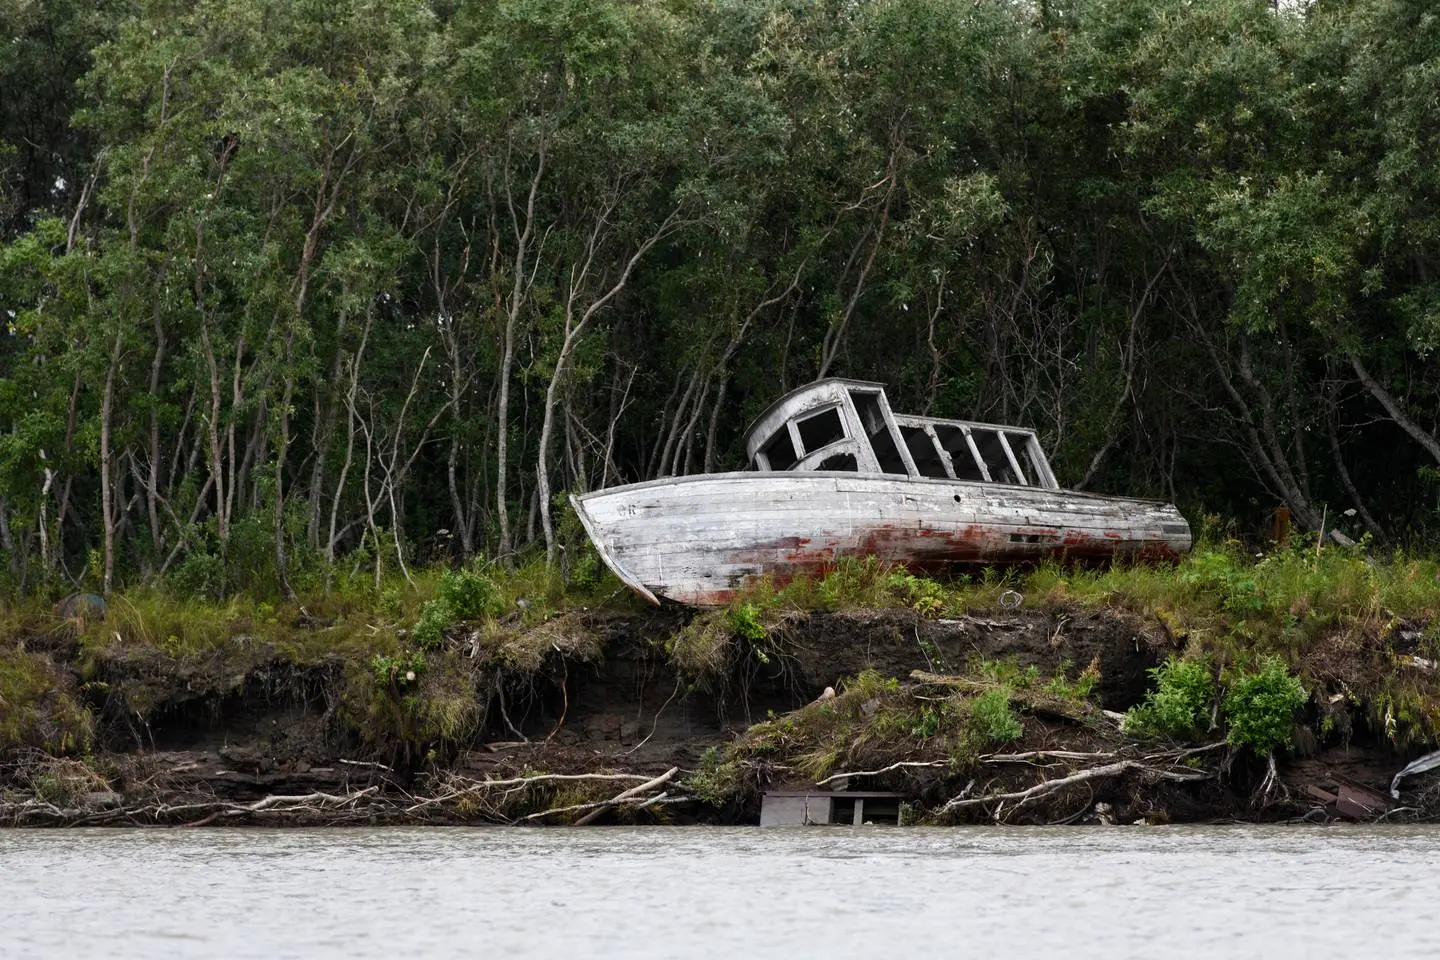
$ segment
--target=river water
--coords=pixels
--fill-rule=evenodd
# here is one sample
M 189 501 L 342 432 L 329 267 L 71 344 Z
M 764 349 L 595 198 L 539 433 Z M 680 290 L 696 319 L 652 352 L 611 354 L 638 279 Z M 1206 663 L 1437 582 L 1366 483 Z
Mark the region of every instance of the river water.
M 755 958 L 1047 957 L 1082 958 L 1440 956 L 1434 905 L 1440 878 L 1440 828 L 815 828 L 733 828 L 445 829 L 0 831 L 0 956 L 29 958 L 280 957 L 345 958 L 438 956 L 590 958 L 746 957 Z

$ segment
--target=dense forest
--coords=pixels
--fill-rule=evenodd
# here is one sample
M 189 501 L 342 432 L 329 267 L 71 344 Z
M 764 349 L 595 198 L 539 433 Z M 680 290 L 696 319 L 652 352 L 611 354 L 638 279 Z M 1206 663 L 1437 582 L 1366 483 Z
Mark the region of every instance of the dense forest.
M 746 423 L 783 391 L 825 374 L 885 381 L 897 409 L 1036 426 L 1065 486 L 1174 499 L 1198 526 L 1210 514 L 1246 532 L 1284 504 L 1302 529 L 1335 520 L 1380 544 L 1431 546 L 1440 528 L 1440 112 L 1440 14 L 1425 0 L 499 0 L 0 0 L 0 581 L 23 592 L 165 580 L 184 590 L 291 594 L 338 564 L 365 571 L 474 556 L 563 555 L 576 538 L 563 492 L 742 465 Z

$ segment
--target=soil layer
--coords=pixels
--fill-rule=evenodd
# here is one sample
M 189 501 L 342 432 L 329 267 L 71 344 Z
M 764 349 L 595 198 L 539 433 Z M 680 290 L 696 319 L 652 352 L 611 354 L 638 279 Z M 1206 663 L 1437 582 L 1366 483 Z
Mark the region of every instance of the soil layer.
M 517 634 L 498 654 L 480 653 L 478 635 L 448 637 L 446 651 L 429 656 L 425 688 L 369 678 L 370 665 L 349 662 L 340 654 L 304 657 L 261 646 L 188 657 L 123 648 L 98 654 L 62 637 L 21 637 L 7 655 L 46 673 L 50 700 L 37 699 L 38 724 L 61 722 L 60 703 L 78 703 L 88 715 L 90 739 L 67 750 L 12 747 L 0 763 L 0 820 L 15 825 L 673 822 L 756 823 L 765 790 L 853 788 L 901 792 L 909 819 L 938 822 L 1105 823 L 1432 817 L 1438 811 L 1432 778 L 1412 777 L 1400 802 L 1389 799 L 1391 776 L 1422 749 L 1399 750 L 1324 692 L 1330 738 L 1299 732 L 1294 749 L 1269 762 L 1214 743 L 1171 744 L 1137 740 L 1123 733 L 1118 716 L 1144 698 L 1151 671 L 1175 646 L 1163 625 L 1111 608 L 979 612 L 933 620 L 907 610 L 789 613 L 768 624 L 764 642 L 729 641 L 720 668 L 697 677 L 676 666 L 672 638 L 693 625 L 689 613 L 572 614 Z M 977 739 L 961 728 L 981 715 L 974 699 L 1000 689 L 1020 727 L 1002 743 Z M 1065 695 L 1053 680 L 1083 673 L 1095 681 L 1084 697 Z M 424 689 L 447 691 L 444 700 L 423 700 Z

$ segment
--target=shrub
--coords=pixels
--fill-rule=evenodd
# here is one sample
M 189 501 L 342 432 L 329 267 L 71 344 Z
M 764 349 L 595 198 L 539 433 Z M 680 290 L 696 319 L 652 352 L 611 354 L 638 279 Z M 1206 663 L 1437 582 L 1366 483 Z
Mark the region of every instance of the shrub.
M 737 761 L 727 758 L 719 748 L 712 746 L 703 751 L 699 767 L 686 782 L 699 801 L 719 808 L 730 801 L 740 792 L 742 767 Z
M 487 576 L 468 570 L 446 571 L 442 573 L 438 587 L 439 600 L 447 605 L 453 620 L 472 620 L 487 616 L 493 616 L 503 612 L 503 602 L 495 585 Z
M 425 602 L 413 632 L 415 640 L 423 648 L 436 649 L 443 643 L 446 629 L 456 622 L 497 615 L 504 610 L 504 601 L 494 583 L 487 576 L 468 570 L 446 570 L 441 575 L 438 587 L 438 598 Z
M 1308 696 L 1301 683 L 1280 660 L 1272 658 L 1263 663 L 1259 672 L 1243 675 L 1230 686 L 1224 701 L 1225 712 L 1229 726 L 1227 742 L 1236 747 L 1248 747 L 1264 756 L 1278 747 L 1290 745 L 1294 714 L 1306 703 Z
M 1045 686 L 1045 691 L 1051 695 L 1064 700 L 1084 701 L 1088 700 L 1101 680 L 1098 654 L 1073 682 L 1068 679 L 1069 660 L 1062 662 Z
M 382 687 L 388 687 L 393 684 L 396 688 L 403 689 L 416 683 L 425 670 L 425 658 L 422 652 L 417 651 L 409 653 L 401 653 L 393 655 L 376 654 L 372 661 L 372 670 L 376 684 Z
M 767 631 L 761 619 L 761 611 L 757 605 L 749 601 L 743 601 L 728 610 L 727 620 L 732 632 L 738 638 L 754 643 L 764 640 L 767 635 Z
M 1241 564 L 1237 557 L 1228 552 L 1212 549 L 1195 552 L 1181 568 L 1180 579 L 1182 583 L 1219 597 L 1223 608 L 1235 612 L 1254 612 L 1263 609 L 1263 597 L 1252 566 Z
M 1172 658 L 1150 671 L 1156 687 L 1147 693 L 1144 702 L 1126 713 L 1125 731 L 1142 736 L 1162 735 L 1183 739 L 1194 739 L 1208 728 L 1214 699 L 1214 683 L 1208 663 L 1203 660 Z
M 939 616 L 944 604 L 944 595 L 942 587 L 935 581 L 925 577 L 918 577 L 906 571 L 899 571 L 889 575 L 887 582 L 888 588 L 913 610 L 925 617 Z
M 170 584 L 182 596 L 216 599 L 222 595 L 225 578 L 225 565 L 220 557 L 201 549 L 189 552 L 184 559 L 171 570 L 167 577 Z
M 443 643 L 446 629 L 457 619 L 448 603 L 443 599 L 426 601 L 421 610 L 421 615 L 414 628 L 413 635 L 417 644 L 428 649 L 436 649 Z
M 974 698 L 970 704 L 971 717 L 977 731 L 988 743 L 995 744 L 1014 741 L 1023 737 L 1023 726 L 1010 707 L 1010 689 L 999 687 L 987 691 Z

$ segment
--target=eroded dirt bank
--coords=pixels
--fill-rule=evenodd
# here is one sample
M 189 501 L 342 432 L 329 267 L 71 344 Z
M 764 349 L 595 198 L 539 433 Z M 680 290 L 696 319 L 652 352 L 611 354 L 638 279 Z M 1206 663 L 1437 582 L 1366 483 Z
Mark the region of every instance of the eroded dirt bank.
M 1355 797 L 1389 819 L 1431 817 L 1439 810 L 1431 776 L 1407 779 L 1401 803 L 1386 803 L 1392 775 L 1423 749 L 1397 749 L 1372 725 L 1366 706 L 1337 694 L 1373 659 L 1402 657 L 1406 631 L 1399 627 L 1370 647 L 1338 652 L 1296 731 L 1293 748 L 1270 763 L 1209 737 L 1181 743 L 1126 736 L 1118 719 L 1148 691 L 1150 670 L 1179 644 L 1160 622 L 1115 609 L 987 611 L 933 620 L 907 610 L 783 614 L 751 634 L 714 615 L 573 613 L 501 636 L 456 631 L 422 663 L 365 661 L 251 643 L 184 657 L 152 648 L 99 650 L 56 635 L 20 637 L 9 655 L 44 673 L 50 686 L 30 706 L 40 727 L 79 724 L 90 736 L 69 750 L 12 748 L 0 767 L 0 820 L 15 825 L 674 822 L 756 823 L 764 790 L 850 787 L 903 793 L 910 819 L 940 822 L 1163 822 L 1353 818 Z

